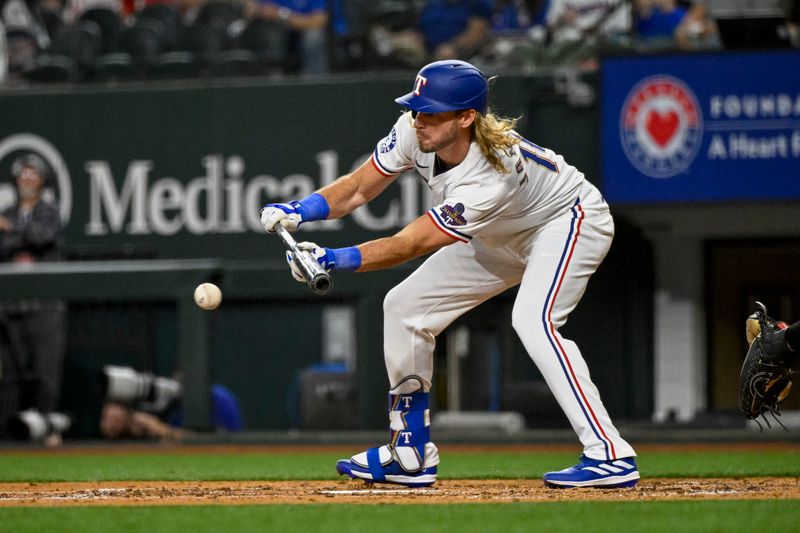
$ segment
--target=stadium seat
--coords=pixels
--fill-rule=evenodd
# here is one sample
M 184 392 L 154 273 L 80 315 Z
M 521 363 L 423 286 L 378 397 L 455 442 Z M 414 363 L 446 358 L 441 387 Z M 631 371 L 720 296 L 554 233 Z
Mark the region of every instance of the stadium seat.
M 184 51 L 170 51 L 161 55 L 155 63 L 148 70 L 148 76 L 159 79 L 168 79 L 189 78 L 196 77 L 200 71 L 198 64 L 193 53 Z
M 88 9 L 81 14 L 79 20 L 89 20 L 98 24 L 101 30 L 103 40 L 102 53 L 108 53 L 112 52 L 116 44 L 117 39 L 122 28 L 122 23 L 118 13 L 110 9 L 97 7 Z
M 209 0 L 200 7 L 196 20 L 196 24 L 208 26 L 222 37 L 227 36 L 229 26 L 233 23 L 244 19 L 245 17 L 242 3 L 226 0 Z
M 137 24 L 142 21 L 153 20 L 160 22 L 164 29 L 160 33 L 162 50 L 172 50 L 177 43 L 180 29 L 180 24 L 177 12 L 173 6 L 161 3 L 162 4 L 149 4 L 142 8 L 136 15 Z
M 52 41 L 56 39 L 61 31 L 64 27 L 64 21 L 60 13 L 56 10 L 39 8 L 40 16 L 46 30 L 51 40 Z
M 98 24 L 90 20 L 79 20 L 73 25 L 63 29 L 51 46 L 49 51 L 51 54 L 69 57 L 74 61 L 78 68 L 84 71 L 88 71 L 92 69 L 97 58 L 102 53 L 103 43 L 102 30 Z
M 140 20 L 133 26 L 123 29 L 119 37 L 115 51 L 129 54 L 134 64 L 142 67 L 146 67 L 155 64 L 162 50 L 159 32 L 163 30 L 163 24 L 157 21 L 151 20 Z
M 251 76 L 261 75 L 265 74 L 265 70 L 257 55 L 250 50 L 238 49 L 226 50 L 220 53 L 217 60 L 212 66 L 212 74 L 216 76 L 228 77 Z
M 101 81 L 122 81 L 135 79 L 139 72 L 130 54 L 121 52 L 101 55 L 94 64 L 94 79 Z
M 222 48 L 222 39 L 211 27 L 203 24 L 194 24 L 184 28 L 178 40 L 177 49 L 181 51 L 190 52 L 194 54 L 195 60 L 200 66 L 206 66 L 211 64 L 216 60 L 218 55 Z
M 78 70 L 75 61 L 68 57 L 59 55 L 42 54 L 37 58 L 35 66 L 23 73 L 24 78 L 33 82 L 51 83 L 66 82 L 71 82 L 76 80 Z
M 287 31 L 285 25 L 263 19 L 257 18 L 250 21 L 238 37 L 239 48 L 253 52 L 266 68 L 282 68 L 285 64 L 288 54 L 287 44 L 288 40 Z

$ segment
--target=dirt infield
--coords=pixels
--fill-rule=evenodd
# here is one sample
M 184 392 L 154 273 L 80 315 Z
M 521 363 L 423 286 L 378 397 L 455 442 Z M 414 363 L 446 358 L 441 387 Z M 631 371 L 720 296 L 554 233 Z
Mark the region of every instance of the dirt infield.
M 620 501 L 770 499 L 800 499 L 800 477 L 763 478 L 702 478 L 688 479 L 666 478 L 645 478 L 633 489 L 604 490 L 592 489 L 546 489 L 540 479 L 498 480 L 439 480 L 434 488 L 410 489 L 388 485 L 369 485 L 359 481 L 344 479 L 319 481 L 146 481 L 48 482 L 28 482 L 0 483 L 0 507 L 40 506 L 199 505 L 246 505 L 347 503 L 364 504 L 438 504 L 461 503 L 546 502 L 591 500 Z M 3 455 L 69 455 L 228 454 L 297 454 L 305 450 L 346 451 L 352 446 L 267 446 L 217 445 L 213 446 L 173 445 L 165 446 L 118 445 L 110 446 L 68 446 L 58 449 L 5 449 Z M 787 443 L 728 443 L 720 445 L 698 444 L 680 446 L 681 450 L 699 452 L 724 449 L 728 451 L 757 449 L 797 450 L 796 445 Z M 500 448 L 506 452 L 534 453 L 538 451 L 568 450 L 572 448 L 555 445 L 505 445 Z M 444 445 L 449 452 L 471 452 L 498 451 L 496 445 Z M 675 445 L 649 445 L 640 446 L 643 451 L 674 450 Z
M 434 488 L 418 489 L 384 486 L 372 486 L 356 481 L 209 482 L 172 482 L 140 481 L 85 483 L 0 483 L 0 507 L 22 506 L 149 505 L 206 505 L 358 503 L 363 504 L 428 504 L 576 501 L 584 500 L 633 501 L 719 499 L 800 499 L 800 478 L 748 478 L 741 479 L 645 479 L 634 489 L 605 490 L 589 489 L 556 490 L 544 488 L 540 480 L 441 480 Z

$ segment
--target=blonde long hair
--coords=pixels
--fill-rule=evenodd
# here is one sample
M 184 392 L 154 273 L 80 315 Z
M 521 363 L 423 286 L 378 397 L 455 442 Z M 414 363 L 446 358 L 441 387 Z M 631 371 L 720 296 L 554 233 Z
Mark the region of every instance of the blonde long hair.
M 504 174 L 511 171 L 504 166 L 501 158 L 501 154 L 509 155 L 513 147 L 520 142 L 519 136 L 512 134 L 519 119 L 499 117 L 487 109 L 486 114 L 477 113 L 473 128 L 474 140 L 479 146 L 483 155 L 497 171 Z

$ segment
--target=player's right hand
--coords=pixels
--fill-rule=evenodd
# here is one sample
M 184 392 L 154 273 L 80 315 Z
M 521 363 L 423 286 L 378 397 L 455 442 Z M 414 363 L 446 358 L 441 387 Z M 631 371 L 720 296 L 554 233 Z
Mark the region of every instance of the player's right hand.
M 302 222 L 302 217 L 299 208 L 299 202 L 295 201 L 287 203 L 267 204 L 262 208 L 260 218 L 261 222 L 267 233 L 275 233 L 274 226 L 280 222 L 288 231 L 295 231 Z
M 302 251 L 309 252 L 313 258 L 317 261 L 324 270 L 329 273 L 336 263 L 336 259 L 333 250 L 327 248 L 321 247 L 314 243 L 308 242 L 302 242 L 297 244 L 297 250 Z M 300 269 L 296 265 L 294 261 L 294 254 L 288 250 L 286 253 L 286 259 L 290 267 L 292 275 L 297 282 L 307 282 Z

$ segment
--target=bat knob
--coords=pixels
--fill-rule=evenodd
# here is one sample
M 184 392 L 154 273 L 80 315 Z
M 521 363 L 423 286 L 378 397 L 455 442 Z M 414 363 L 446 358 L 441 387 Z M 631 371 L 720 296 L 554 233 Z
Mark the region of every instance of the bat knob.
M 314 277 L 311 281 L 311 287 L 314 293 L 319 295 L 323 295 L 328 293 L 331 289 L 333 284 L 330 276 L 326 274 L 321 274 Z

